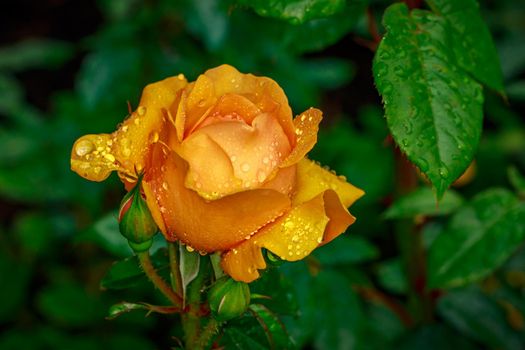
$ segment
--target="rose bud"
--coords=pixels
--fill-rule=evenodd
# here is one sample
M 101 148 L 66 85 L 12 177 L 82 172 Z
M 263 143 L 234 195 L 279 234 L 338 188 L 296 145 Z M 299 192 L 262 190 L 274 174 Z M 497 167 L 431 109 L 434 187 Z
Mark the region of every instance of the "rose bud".
M 247 309 L 250 303 L 250 291 L 248 285 L 242 282 L 238 282 L 232 279 L 228 276 L 224 276 L 216 281 L 208 293 L 208 301 L 214 318 L 220 321 L 227 321 L 242 315 Z
M 139 179 L 136 186 L 126 194 L 121 203 L 118 218 L 120 231 L 123 236 L 128 239 L 128 243 L 135 252 L 140 252 L 148 250 L 151 246 L 153 236 L 157 233 L 158 229 L 156 224 L 140 191 L 141 180 Z

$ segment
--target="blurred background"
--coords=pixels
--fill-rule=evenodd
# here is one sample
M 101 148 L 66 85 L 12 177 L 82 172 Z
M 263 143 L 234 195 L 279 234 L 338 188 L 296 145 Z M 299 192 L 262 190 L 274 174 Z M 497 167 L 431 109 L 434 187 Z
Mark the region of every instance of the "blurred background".
M 368 193 L 350 211 L 359 218 L 347 236 L 338 239 L 335 244 L 319 249 L 310 261 L 281 266 L 280 287 L 286 287 L 275 305 L 299 348 L 332 349 L 522 349 L 525 345 L 525 251 L 522 246 L 502 268 L 479 284 L 451 293 L 439 304 L 434 319 L 429 324 L 413 327 L 400 307 L 406 299 L 407 284 L 401 268 L 391 222 L 382 218 L 394 195 L 394 154 L 371 73 L 373 39 L 370 33 L 371 18 L 380 27 L 382 13 L 391 0 L 348 1 L 344 10 L 326 18 L 316 18 L 300 23 L 262 16 L 234 1 L 206 0 L 108 0 L 90 1 L 54 0 L 3 2 L 0 15 L 0 161 L 0 349 L 165 349 L 177 344 L 175 337 L 180 335 L 175 318 L 135 312 L 106 321 L 108 307 L 122 300 L 164 302 L 144 280 L 126 291 L 108 282 L 100 284 L 113 262 L 132 255 L 117 229 L 116 210 L 125 191 L 115 175 L 103 183 L 88 182 L 69 170 L 70 147 L 79 136 L 90 133 L 112 132 L 128 113 L 127 101 L 135 108 L 144 85 L 182 72 L 190 81 L 209 68 L 228 62 L 243 72 L 272 77 L 285 89 L 295 115 L 313 105 L 325 111 L 318 144 L 309 157 L 326 164 Z M 525 2 L 510 0 L 481 0 L 481 10 L 491 30 L 499 52 L 509 100 L 486 91 L 485 129 L 476 159 L 476 172 L 458 192 L 467 198 L 487 187 L 510 187 L 506 169 L 512 166 L 525 174 Z M 430 237 L 440 230 L 446 219 L 436 220 L 425 233 Z M 139 270 L 129 278 L 138 280 Z

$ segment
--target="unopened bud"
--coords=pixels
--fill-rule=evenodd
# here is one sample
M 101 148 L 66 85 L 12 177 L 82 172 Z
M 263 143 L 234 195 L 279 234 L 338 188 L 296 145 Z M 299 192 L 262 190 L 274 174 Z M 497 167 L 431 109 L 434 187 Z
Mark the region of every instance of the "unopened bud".
M 128 239 L 128 243 L 135 252 L 147 251 L 151 246 L 153 236 L 157 233 L 158 229 L 156 224 L 153 219 L 140 190 L 141 186 L 141 180 L 140 178 L 136 185 L 123 199 L 120 206 L 118 221 L 119 219 L 119 228 L 122 235 Z
M 248 284 L 236 281 L 227 276 L 223 276 L 213 285 L 208 294 L 208 300 L 213 316 L 219 321 L 227 321 L 243 314 L 247 309 L 250 303 L 250 292 Z

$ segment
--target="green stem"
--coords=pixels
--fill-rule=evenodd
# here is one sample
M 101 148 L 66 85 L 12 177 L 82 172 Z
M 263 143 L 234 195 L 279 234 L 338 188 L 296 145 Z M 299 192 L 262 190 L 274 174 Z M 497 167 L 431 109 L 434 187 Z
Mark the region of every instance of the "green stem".
M 409 307 L 412 311 L 415 321 L 428 321 L 432 319 L 432 305 L 431 300 L 426 290 L 426 263 L 425 252 L 422 238 L 421 225 L 414 225 L 413 220 L 400 220 L 395 227 L 397 241 L 409 286 Z M 398 149 L 395 150 L 396 168 L 396 197 L 404 195 L 415 190 L 418 186 L 418 178 L 413 166 Z
M 179 253 L 178 251 L 179 247 L 178 243 L 174 242 L 168 242 L 168 249 L 170 265 L 171 277 L 171 283 L 173 288 L 175 292 L 179 296 L 183 294 L 182 278 L 179 266 Z
M 220 322 L 213 318 L 210 318 L 206 326 L 202 331 L 199 338 L 197 340 L 195 345 L 197 346 L 193 349 L 199 350 L 207 348 L 207 347 L 210 342 L 212 338 L 217 332 L 220 325 Z
M 196 346 L 199 342 L 199 338 L 201 335 L 201 319 L 202 315 L 201 304 L 202 290 L 210 268 L 209 260 L 201 257 L 200 268 L 197 276 L 188 286 L 186 295 L 187 305 L 187 312 L 182 314 L 182 324 L 185 336 L 186 349 L 200 349 Z
M 158 274 L 155 268 L 152 263 L 149 251 L 145 251 L 141 252 L 138 252 L 137 255 L 140 265 L 147 276 L 150 280 L 164 295 L 167 299 L 171 301 L 173 305 L 180 307 L 182 306 L 182 300 L 171 288 Z

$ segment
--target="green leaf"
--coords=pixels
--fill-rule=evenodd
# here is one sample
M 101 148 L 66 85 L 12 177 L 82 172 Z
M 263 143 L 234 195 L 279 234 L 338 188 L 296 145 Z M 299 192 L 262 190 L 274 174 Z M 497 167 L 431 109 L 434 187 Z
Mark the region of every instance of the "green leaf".
M 408 290 L 408 283 L 400 258 L 396 258 L 384 262 L 379 265 L 377 270 L 378 280 L 381 286 L 387 290 L 393 293 L 400 294 L 405 294 Z
M 325 48 L 336 43 L 351 30 L 352 30 L 360 18 L 364 11 L 366 1 L 356 1 L 355 0 L 347 3 L 343 11 L 332 16 L 325 18 L 314 19 L 298 25 L 283 27 L 280 33 L 282 42 L 295 53 L 299 53 L 320 51 Z
M 522 244 L 525 237 L 525 203 L 519 202 L 513 194 L 506 190 L 498 189 L 492 189 L 484 192 L 475 197 L 472 202 L 453 216 L 449 225 L 435 240 L 430 248 L 428 260 L 428 276 L 430 286 L 436 288 L 454 287 L 464 285 L 488 275 L 497 268 Z
M 340 237 L 332 244 L 323 246 L 315 250 L 314 254 L 322 265 L 329 266 L 345 264 L 356 264 L 366 262 L 375 259 L 379 256 L 379 251 L 375 246 L 365 239 L 354 235 Z
M 230 349 L 243 350 L 247 349 L 260 350 L 267 350 L 267 347 L 266 347 L 257 341 L 253 339 L 242 331 L 236 328 L 227 328 L 225 331 L 225 341 L 228 345 L 227 348 Z
M 0 48 L 0 70 L 19 71 L 34 68 L 51 68 L 58 67 L 73 56 L 73 47 L 68 43 L 61 41 L 49 39 L 31 39 L 20 42 L 8 47 Z
M 110 253 L 118 257 L 126 257 L 131 255 L 132 251 L 126 239 L 120 234 L 117 217 L 117 212 L 112 212 L 97 220 L 92 227 L 75 238 L 77 242 L 94 242 L 96 243 Z
M 411 218 L 417 215 L 432 216 L 448 215 L 458 209 L 463 203 L 463 198 L 456 192 L 449 189 L 441 201 L 436 202 L 434 194 L 430 188 L 426 187 L 422 187 L 400 198 L 395 202 L 390 207 L 384 214 L 385 218 L 390 219 Z
M 106 289 L 124 289 L 132 287 L 146 280 L 146 277 L 140 267 L 139 262 L 136 256 L 132 256 L 114 263 L 106 274 L 102 279 L 100 283 L 101 288 Z M 157 270 L 159 272 L 168 268 L 169 263 L 167 259 L 166 249 L 159 249 L 151 257 L 153 265 Z
M 122 315 L 123 314 L 136 310 L 148 310 L 148 308 L 145 304 L 139 303 L 124 302 L 120 302 L 120 303 L 112 305 L 109 309 L 107 319 L 114 319 Z
M 295 347 L 283 324 L 275 314 L 262 304 L 252 304 L 249 308 L 265 332 L 270 348 L 275 349 L 294 349 Z
M 486 345 L 488 348 L 497 349 L 522 349 L 523 345 L 518 333 L 510 328 L 505 317 L 503 310 L 496 302 L 477 289 L 471 288 L 451 292 L 442 297 L 439 301 L 437 309 L 439 314 L 450 324 L 463 334 Z
M 439 200 L 450 184 L 465 171 L 472 159 L 480 137 L 482 124 L 482 104 L 483 100 L 482 87 L 465 72 L 456 66 L 448 24 L 443 18 L 427 11 L 414 10 L 410 14 L 405 4 L 399 3 L 391 6 L 386 10 L 383 20 L 387 32 L 380 44 L 374 59 L 373 68 L 376 86 L 382 96 L 388 125 L 392 135 L 403 152 L 429 178 L 436 190 L 437 197 Z
M 84 288 L 79 285 L 72 283 L 64 283 L 62 284 L 52 285 L 45 288 L 39 293 L 37 300 L 39 310 L 50 320 L 61 325 L 72 327 L 83 327 L 95 323 L 103 317 L 101 306 L 95 296 L 88 294 Z
M 199 272 L 200 266 L 200 256 L 199 252 L 187 250 L 189 246 L 182 245 L 184 244 L 179 244 L 179 268 L 181 275 L 183 291 L 183 299 L 185 299 L 187 288 L 190 283 L 196 278 Z
M 296 323 L 287 323 L 287 327 L 293 339 L 295 339 L 299 348 L 311 343 L 316 349 L 325 350 L 350 349 L 355 348 L 358 340 L 358 333 L 363 321 L 363 313 L 358 299 L 348 279 L 343 275 L 334 271 L 322 270 L 315 276 L 311 276 L 305 268 L 305 263 L 285 264 L 281 269 L 285 271 L 288 277 L 294 285 L 301 314 Z
M 508 168 L 508 177 L 510 182 L 518 194 L 520 196 L 525 197 L 525 178 L 519 171 L 515 166 L 513 166 Z
M 239 4 L 251 7 L 261 16 L 270 17 L 286 20 L 293 24 L 300 24 L 312 19 L 330 16 L 343 10 L 346 0 L 255 0 L 251 1 L 245 0 L 238 0 Z
M 472 74 L 477 80 L 500 93 L 504 93 L 503 78 L 497 51 L 488 28 L 480 14 L 479 6 L 476 0 L 464 0 L 460 1 L 450 0 L 426 0 L 433 11 L 437 13 L 445 19 L 451 29 L 452 47 L 458 63 L 460 67 Z

